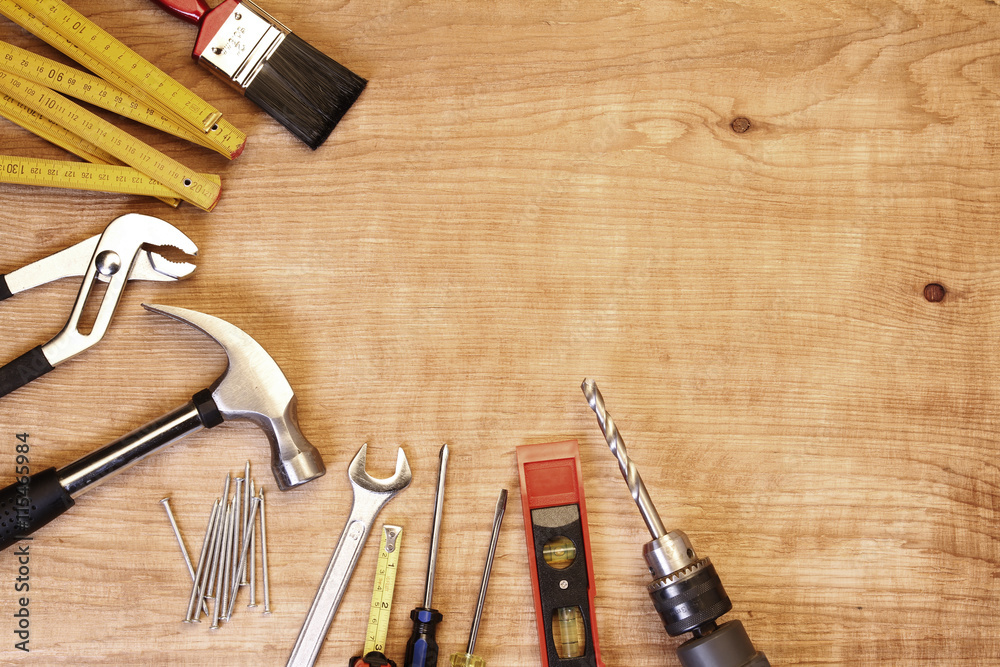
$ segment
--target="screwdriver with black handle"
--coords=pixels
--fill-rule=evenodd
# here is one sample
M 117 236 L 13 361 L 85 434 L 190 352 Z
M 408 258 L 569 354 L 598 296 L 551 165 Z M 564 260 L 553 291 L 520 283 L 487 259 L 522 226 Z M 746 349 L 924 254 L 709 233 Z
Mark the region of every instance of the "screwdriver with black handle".
M 436 627 L 443 617 L 441 613 L 432 607 L 432 598 L 437 554 L 443 510 L 445 478 L 449 454 L 448 444 L 444 444 L 439 453 L 439 469 L 432 524 L 431 542 L 429 552 L 427 573 L 423 606 L 415 608 L 410 615 L 414 623 L 413 632 L 407 643 L 403 667 L 437 667 L 438 649 L 436 638 Z

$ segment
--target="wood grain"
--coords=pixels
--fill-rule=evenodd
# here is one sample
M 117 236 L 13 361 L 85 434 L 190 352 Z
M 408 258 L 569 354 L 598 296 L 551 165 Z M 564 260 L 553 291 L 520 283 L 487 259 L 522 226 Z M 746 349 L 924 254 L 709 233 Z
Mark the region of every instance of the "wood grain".
M 512 492 L 477 650 L 494 666 L 539 664 L 514 456 L 515 445 L 576 438 L 581 446 L 595 560 L 600 643 L 607 665 L 676 665 L 673 648 L 647 598 L 641 547 L 648 537 L 578 386 L 585 376 L 596 378 L 668 527 L 685 529 L 701 554 L 711 557 L 755 643 L 778 665 L 999 665 L 997 376 L 1000 371 L 1000 257 L 996 163 L 1000 147 L 1000 6 L 980 0 L 898 1 L 637 0 L 459 3 L 424 0 L 269 2 L 266 9 L 371 83 L 324 147 L 313 153 L 261 112 L 189 61 L 195 31 L 143 0 L 74 0 L 74 6 L 214 104 L 251 137 L 246 153 L 234 162 L 124 122 L 120 124 L 186 165 L 223 175 L 223 199 L 213 213 L 108 195 L 0 186 L 0 271 L 9 271 L 98 232 L 115 216 L 133 211 L 162 216 L 189 234 L 202 248 L 198 271 L 187 283 L 130 285 L 104 341 L 1 403 L 0 482 L 14 479 L 14 433 L 30 432 L 34 469 L 66 463 L 181 403 L 223 371 L 224 356 L 202 335 L 142 311 L 140 302 L 175 304 L 211 313 L 246 329 L 278 360 L 297 393 L 301 426 L 327 459 L 327 477 L 284 495 L 268 480 L 266 444 L 255 427 L 235 423 L 193 436 L 81 498 L 71 515 L 42 530 L 31 545 L 31 653 L 14 650 L 15 558 L 0 555 L 0 649 L 4 663 L 283 665 L 350 508 L 346 463 L 368 441 L 372 472 L 389 471 L 397 444 L 405 447 L 415 482 L 380 518 L 406 530 L 389 649 L 399 659 L 411 626 L 406 614 L 421 599 L 438 447 L 448 441 L 453 450 L 435 601 L 443 613 L 442 654 L 465 646 L 497 490 Z M 269 491 L 273 617 L 241 611 L 220 631 L 180 623 L 189 585 L 158 499 L 169 496 L 192 549 L 225 474 L 249 458 Z M 5 360 L 53 336 L 67 316 L 77 286 L 65 280 L 10 299 L 0 309 Z M 340 666 L 361 647 L 375 561 L 374 546 L 365 552 L 319 663 Z M 60 152 L 8 123 L 0 128 L 3 153 L 58 157 Z M 35 38 L 2 21 L 0 38 L 53 57 Z M 947 289 L 937 304 L 922 297 L 932 281 Z

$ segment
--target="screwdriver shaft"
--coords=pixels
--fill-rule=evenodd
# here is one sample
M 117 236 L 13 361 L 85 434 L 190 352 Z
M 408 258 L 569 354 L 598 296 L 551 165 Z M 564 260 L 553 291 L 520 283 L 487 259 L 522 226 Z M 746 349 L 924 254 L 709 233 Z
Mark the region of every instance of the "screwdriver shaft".
M 625 445 L 611 416 L 607 411 L 600 391 L 593 380 L 586 378 L 580 386 L 591 408 L 596 414 L 599 425 L 612 452 L 615 456 L 630 492 L 650 533 L 655 540 L 667 533 L 655 507 L 650 498 L 645 485 L 636 467 L 628 455 Z
M 436 571 L 436 561 L 439 543 L 441 525 L 443 513 L 444 491 L 446 472 L 449 456 L 448 444 L 444 444 L 441 448 L 439 454 L 439 469 L 432 524 L 431 540 L 428 559 L 428 564 L 423 607 L 429 609 L 432 605 L 433 588 Z
M 474 650 L 483 609 L 493 562 L 501 526 L 504 516 L 508 494 L 506 489 L 502 489 L 497 502 L 494 519 L 490 547 L 485 566 L 477 605 L 471 628 L 466 652 L 471 655 Z

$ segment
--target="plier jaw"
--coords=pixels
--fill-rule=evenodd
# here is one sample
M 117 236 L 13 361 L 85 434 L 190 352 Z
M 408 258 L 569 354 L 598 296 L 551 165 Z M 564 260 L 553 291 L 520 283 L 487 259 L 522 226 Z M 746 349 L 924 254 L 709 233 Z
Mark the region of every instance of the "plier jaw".
M 83 279 L 69 318 L 62 330 L 48 342 L 35 348 L 0 369 L 0 396 L 5 395 L 47 372 L 57 365 L 93 346 L 104 336 L 127 282 L 131 280 L 173 281 L 187 278 L 197 268 L 191 262 L 170 262 L 151 247 L 173 247 L 190 256 L 197 256 L 198 249 L 194 242 L 174 226 L 158 218 L 137 214 L 127 214 L 112 221 L 101 235 L 92 237 L 71 247 L 0 277 L 0 300 L 36 286 L 64 278 L 83 275 Z M 80 321 L 97 282 L 104 282 L 108 285 L 101 300 L 93 325 L 88 333 L 80 332 Z

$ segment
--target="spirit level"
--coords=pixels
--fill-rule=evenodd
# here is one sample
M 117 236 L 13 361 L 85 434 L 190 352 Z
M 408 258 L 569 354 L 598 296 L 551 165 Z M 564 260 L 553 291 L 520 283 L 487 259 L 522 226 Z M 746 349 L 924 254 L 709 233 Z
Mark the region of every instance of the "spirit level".
M 594 602 L 595 586 L 578 445 L 574 440 L 556 443 L 518 446 L 517 453 L 526 537 L 543 667 L 603 667 L 599 649 Z

